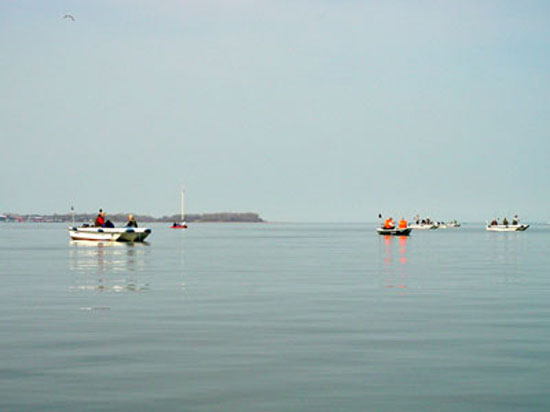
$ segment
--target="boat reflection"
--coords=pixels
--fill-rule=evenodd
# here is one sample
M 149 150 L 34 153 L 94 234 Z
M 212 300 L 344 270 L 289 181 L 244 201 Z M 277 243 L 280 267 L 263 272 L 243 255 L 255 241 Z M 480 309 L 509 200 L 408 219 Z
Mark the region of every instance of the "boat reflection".
M 487 232 L 487 238 L 489 246 L 486 256 L 487 260 L 492 262 L 491 266 L 495 270 L 495 275 L 493 279 L 507 283 L 524 283 L 526 274 L 521 270 L 522 262 L 529 253 L 530 246 L 529 239 L 524 233 L 515 231 L 502 233 L 497 236 L 489 236 L 495 233 Z
M 88 290 L 106 292 L 141 292 L 149 290 L 149 282 L 145 278 L 144 270 L 147 266 L 149 251 L 149 245 L 145 242 L 139 243 L 100 242 L 81 241 L 71 241 L 69 249 L 69 267 L 73 280 L 72 290 Z
M 404 236 L 400 236 L 402 237 L 399 237 L 399 249 L 400 255 L 399 260 L 401 264 L 407 264 L 406 247 L 408 237 Z
M 406 236 L 393 236 L 387 235 L 383 237 L 384 246 L 382 274 L 383 274 L 383 284 L 385 288 L 389 288 L 406 289 L 408 276 L 407 269 L 408 260 L 407 255 L 407 243 L 410 237 Z

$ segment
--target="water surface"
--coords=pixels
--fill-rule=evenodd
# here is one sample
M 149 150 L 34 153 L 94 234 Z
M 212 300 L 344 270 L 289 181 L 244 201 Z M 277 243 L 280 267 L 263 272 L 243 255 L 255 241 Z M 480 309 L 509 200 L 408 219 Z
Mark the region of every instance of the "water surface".
M 64 224 L 0 224 L 0 411 L 150 411 L 338 411 L 550 411 L 549 381 L 550 331 L 549 228 L 542 226 L 520 233 L 487 233 L 481 226 L 413 233 L 410 238 L 386 238 L 376 235 L 371 224 L 194 224 L 186 232 L 155 224 L 148 244 L 91 244 L 70 242 Z

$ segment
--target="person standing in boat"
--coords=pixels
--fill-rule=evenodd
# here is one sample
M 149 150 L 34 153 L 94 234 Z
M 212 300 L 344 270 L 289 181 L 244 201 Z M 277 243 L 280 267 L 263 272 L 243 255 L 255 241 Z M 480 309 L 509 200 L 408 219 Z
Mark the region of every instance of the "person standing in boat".
M 132 214 L 131 213 L 128 217 L 128 220 L 126 224 L 124 225 L 127 227 L 132 227 L 137 228 L 138 226 L 137 222 Z
M 105 213 L 101 208 L 94 222 L 94 227 L 105 227 Z

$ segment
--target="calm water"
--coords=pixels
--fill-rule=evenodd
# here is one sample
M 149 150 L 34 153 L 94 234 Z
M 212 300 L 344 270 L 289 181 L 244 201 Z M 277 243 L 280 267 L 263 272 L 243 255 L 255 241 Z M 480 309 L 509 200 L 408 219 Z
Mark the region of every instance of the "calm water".
M 0 224 L 0 411 L 334 411 L 549 411 L 550 407 L 550 228 L 542 226 L 523 233 L 488 233 L 476 226 L 416 233 L 407 239 L 386 239 L 375 234 L 373 225 L 255 224 L 193 224 L 188 231 L 169 230 L 165 225 L 154 225 L 149 244 L 70 244 L 64 224 Z

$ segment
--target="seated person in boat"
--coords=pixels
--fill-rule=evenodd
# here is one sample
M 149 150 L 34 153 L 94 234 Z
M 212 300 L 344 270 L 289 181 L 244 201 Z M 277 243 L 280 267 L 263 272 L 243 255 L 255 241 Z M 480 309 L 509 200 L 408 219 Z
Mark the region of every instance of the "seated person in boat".
M 99 213 L 94 222 L 94 227 L 105 227 L 105 212 L 101 210 L 100 208 Z
M 509 223 L 506 217 L 502 220 L 504 221 L 501 223 L 506 226 L 508 226 Z
M 517 225 L 519 224 L 519 220 L 518 215 L 515 215 L 512 221 L 512 225 Z
M 386 229 L 393 229 L 395 228 L 395 224 L 392 217 L 389 217 L 389 218 L 385 220 L 384 227 Z
M 96 218 L 95 222 L 94 223 L 94 227 L 114 228 L 114 224 L 109 220 L 106 220 L 105 217 L 106 216 L 105 212 L 100 209 L 100 212 Z
M 408 223 L 403 216 L 399 223 L 399 229 L 403 229 L 407 228 L 408 224 Z
M 137 228 L 138 226 L 137 222 L 132 214 L 131 213 L 128 217 L 128 220 L 126 224 L 124 225 L 127 227 L 132 227 Z
M 492 226 L 496 226 L 498 225 L 498 221 L 497 219 L 493 219 L 493 220 L 490 225 Z

